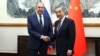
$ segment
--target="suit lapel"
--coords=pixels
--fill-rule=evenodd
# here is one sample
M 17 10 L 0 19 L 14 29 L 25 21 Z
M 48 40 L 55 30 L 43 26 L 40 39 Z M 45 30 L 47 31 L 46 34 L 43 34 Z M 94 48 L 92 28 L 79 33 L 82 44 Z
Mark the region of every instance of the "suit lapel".
M 44 15 L 43 14 L 44 20 L 44 26 L 45 28 L 46 20 L 46 19 Z
M 43 15 L 44 19 L 44 26 L 42 27 L 46 28 L 45 27 L 48 23 L 48 21 L 46 17 L 44 16 Z
M 59 21 L 57 21 L 55 25 L 55 30 L 58 34 L 58 31 L 57 30 Z
M 34 20 L 39 26 L 39 21 L 37 15 L 35 13 L 35 20 Z
M 40 23 L 36 14 L 35 15 L 34 22 L 38 25 L 40 25 Z M 42 29 L 42 27 L 40 26 L 38 27 Z
M 68 25 L 68 21 L 67 18 L 65 18 L 61 26 L 60 31 L 60 33 L 65 26 L 65 24 Z

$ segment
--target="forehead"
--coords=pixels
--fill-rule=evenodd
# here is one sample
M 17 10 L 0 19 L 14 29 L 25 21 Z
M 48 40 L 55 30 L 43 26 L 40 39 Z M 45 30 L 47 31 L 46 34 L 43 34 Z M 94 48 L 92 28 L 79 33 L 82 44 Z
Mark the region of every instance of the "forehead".
M 39 3 L 38 2 L 37 7 L 44 7 L 44 4 L 43 3 Z
M 62 11 L 62 8 L 56 8 L 55 11 L 56 12 Z

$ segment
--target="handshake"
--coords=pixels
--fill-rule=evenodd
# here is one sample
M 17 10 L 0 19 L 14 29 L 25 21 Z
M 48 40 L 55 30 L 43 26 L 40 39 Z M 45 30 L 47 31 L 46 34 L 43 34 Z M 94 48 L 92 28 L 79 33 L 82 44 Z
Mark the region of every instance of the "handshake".
M 42 34 L 41 39 L 46 42 L 50 41 L 50 37 L 48 36 L 43 36 Z

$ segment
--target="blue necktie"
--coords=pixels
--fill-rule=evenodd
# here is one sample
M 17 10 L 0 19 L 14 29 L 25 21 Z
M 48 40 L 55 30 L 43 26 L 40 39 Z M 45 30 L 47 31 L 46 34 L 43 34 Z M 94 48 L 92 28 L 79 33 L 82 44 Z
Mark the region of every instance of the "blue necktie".
M 40 24 L 42 27 L 42 20 L 41 15 L 39 15 L 40 19 Z

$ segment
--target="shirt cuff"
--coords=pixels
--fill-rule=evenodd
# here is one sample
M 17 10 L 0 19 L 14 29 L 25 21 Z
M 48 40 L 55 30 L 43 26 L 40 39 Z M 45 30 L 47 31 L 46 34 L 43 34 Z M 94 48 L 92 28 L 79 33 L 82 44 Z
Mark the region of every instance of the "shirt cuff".
M 41 39 L 43 39 L 44 38 L 42 34 L 40 38 Z
M 68 50 L 67 53 L 72 53 L 72 50 Z

